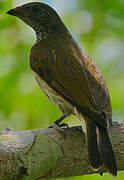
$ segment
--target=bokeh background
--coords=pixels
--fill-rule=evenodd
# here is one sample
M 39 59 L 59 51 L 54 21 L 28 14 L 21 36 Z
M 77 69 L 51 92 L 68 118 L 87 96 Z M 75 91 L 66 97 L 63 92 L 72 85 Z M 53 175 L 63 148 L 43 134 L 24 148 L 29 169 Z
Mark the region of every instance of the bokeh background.
M 60 115 L 57 108 L 47 99 L 41 91 L 36 82 L 33 74 L 29 66 L 28 55 L 31 47 L 35 41 L 35 35 L 32 29 L 31 29 L 18 19 L 10 16 L 6 14 L 6 11 L 16 6 L 29 1 L 27 0 L 0 0 L 0 129 L 7 127 L 14 130 L 23 130 L 47 127 L 51 123 Z M 113 120 L 124 120 L 124 0 L 91 0 L 47 0 L 45 1 L 41 1 L 50 5 L 58 12 L 76 40 L 80 45 L 90 56 L 94 58 L 97 64 L 101 69 L 110 91 L 113 110 Z M 98 175 L 90 175 L 79 177 L 64 178 L 63 180 L 67 179 L 78 180 L 89 179 L 97 180 L 114 179 L 107 174 L 104 174 L 103 178 Z M 70 126 L 80 124 L 79 120 L 74 116 L 70 116 L 66 120 Z M 124 179 L 124 173 L 122 170 L 116 179 L 120 180 Z

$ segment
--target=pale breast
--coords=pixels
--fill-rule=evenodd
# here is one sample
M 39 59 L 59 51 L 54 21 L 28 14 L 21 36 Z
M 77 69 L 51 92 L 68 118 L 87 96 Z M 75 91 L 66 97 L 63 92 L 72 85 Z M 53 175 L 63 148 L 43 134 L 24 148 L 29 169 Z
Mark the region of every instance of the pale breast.
M 71 115 L 69 114 L 74 114 L 74 109 L 73 105 L 70 104 L 66 101 L 53 89 L 43 80 L 35 73 L 35 77 L 37 82 L 38 82 L 39 85 L 42 90 L 52 103 L 56 104 L 58 107 L 61 113 L 65 115 L 66 114 Z

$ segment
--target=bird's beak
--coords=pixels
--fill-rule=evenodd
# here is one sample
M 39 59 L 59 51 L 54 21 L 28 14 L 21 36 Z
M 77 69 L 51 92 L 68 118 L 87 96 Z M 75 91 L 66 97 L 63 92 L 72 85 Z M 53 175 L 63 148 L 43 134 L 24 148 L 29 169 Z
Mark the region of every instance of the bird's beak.
M 15 7 L 14 9 L 9 9 L 11 10 L 7 11 L 7 14 L 15 16 L 17 15 L 17 11 Z
M 21 6 L 15 8 L 13 9 L 9 9 L 11 10 L 7 11 L 7 14 L 15 16 L 19 16 L 22 12 L 21 8 L 22 10 Z

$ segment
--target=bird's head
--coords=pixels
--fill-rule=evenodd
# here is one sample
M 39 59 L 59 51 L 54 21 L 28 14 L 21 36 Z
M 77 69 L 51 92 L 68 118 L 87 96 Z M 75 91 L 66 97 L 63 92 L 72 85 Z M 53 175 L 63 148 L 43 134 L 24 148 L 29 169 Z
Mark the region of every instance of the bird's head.
M 43 3 L 39 2 L 31 2 L 17 7 L 8 11 L 7 14 L 9 14 L 15 16 L 19 18 L 35 30 L 37 35 L 43 36 L 42 37 L 42 38 L 53 32 L 57 31 L 61 31 L 63 28 L 63 24 L 60 18 L 54 9 L 47 5 Z

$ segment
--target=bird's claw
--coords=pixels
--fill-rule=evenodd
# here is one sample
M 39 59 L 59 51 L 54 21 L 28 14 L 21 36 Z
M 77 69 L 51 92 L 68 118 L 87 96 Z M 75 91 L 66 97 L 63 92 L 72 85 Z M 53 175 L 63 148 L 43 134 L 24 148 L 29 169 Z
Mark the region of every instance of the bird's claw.
M 61 126 L 54 123 L 49 126 L 47 127 L 49 128 L 53 128 L 59 131 L 59 132 L 63 132 L 61 133 L 65 132 L 64 129 L 61 128 Z M 62 122 L 62 124 L 63 124 L 63 123 Z
M 68 124 L 67 123 L 61 123 L 62 120 L 67 117 L 67 115 L 62 115 L 61 117 L 54 121 L 54 123 L 50 125 L 49 128 L 54 128 L 59 130 L 61 129 L 62 130 L 61 127 L 67 127 L 68 128 Z M 61 124 L 60 123 L 61 123 Z
M 63 127 L 64 127 L 68 128 L 68 124 L 66 123 L 62 123 L 59 125 L 58 126 L 62 128 Z

